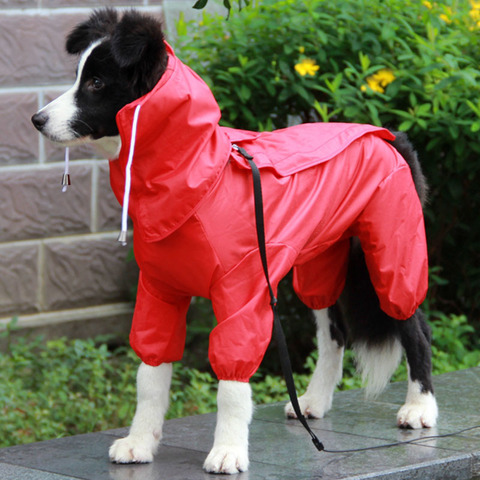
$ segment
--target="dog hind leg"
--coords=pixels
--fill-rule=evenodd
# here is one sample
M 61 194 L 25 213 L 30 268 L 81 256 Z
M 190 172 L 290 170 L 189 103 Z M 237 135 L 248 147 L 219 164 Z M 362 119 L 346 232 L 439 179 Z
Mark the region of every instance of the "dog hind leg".
M 431 375 L 432 364 L 431 360 L 430 331 L 422 312 L 419 308 L 416 313 L 408 320 L 399 322 L 401 341 L 406 353 L 409 373 L 408 388 L 405 404 L 400 409 L 397 415 L 398 426 L 402 428 L 418 428 L 435 426 L 438 414 L 438 407 L 435 399 Z
M 342 375 L 342 365 L 345 341 L 343 329 L 339 326 L 339 321 L 336 317 L 339 313 L 336 306 L 329 309 L 314 311 L 317 327 L 318 349 L 318 359 L 315 370 L 312 377 L 305 394 L 299 397 L 299 405 L 304 416 L 312 418 L 322 418 L 327 411 L 331 408 L 333 397 L 335 387 L 341 379 Z M 285 407 L 286 416 L 290 418 L 296 418 L 296 415 L 290 402 Z
M 213 446 L 204 463 L 204 469 L 210 473 L 217 473 L 232 474 L 248 470 L 249 465 L 248 454 L 248 432 L 253 412 L 253 404 L 251 396 L 251 388 L 248 383 L 233 381 L 227 381 L 219 380 L 217 399 L 218 413 Z
M 169 394 L 172 372 L 172 364 L 163 364 L 157 367 L 152 367 L 142 363 L 139 368 L 137 375 L 137 406 L 131 428 L 127 437 L 115 441 L 110 448 L 109 455 L 112 462 L 119 463 L 149 463 L 153 461 L 153 457 L 157 450 L 161 439 L 164 417 L 168 407 Z

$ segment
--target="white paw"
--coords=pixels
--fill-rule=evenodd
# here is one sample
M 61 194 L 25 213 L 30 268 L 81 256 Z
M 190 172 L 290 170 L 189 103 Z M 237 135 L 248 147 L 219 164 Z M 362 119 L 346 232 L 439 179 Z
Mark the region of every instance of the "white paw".
M 206 472 L 211 473 L 233 474 L 246 471 L 249 465 L 248 450 L 242 447 L 228 446 L 213 447 L 204 463 L 203 467 Z
M 438 415 L 438 409 L 435 398 L 431 393 L 418 395 L 414 402 L 407 402 L 401 407 L 397 415 L 397 423 L 399 427 L 417 429 L 424 427 L 429 428 L 435 426 Z
M 307 418 L 323 418 L 326 412 L 331 408 L 332 400 L 327 399 L 320 397 L 306 394 L 298 398 L 300 409 L 303 415 Z M 285 407 L 285 415 L 289 418 L 298 418 L 290 401 Z
M 160 441 L 151 434 L 146 434 L 142 435 L 130 435 L 124 438 L 116 440 L 111 446 L 109 450 L 109 456 L 111 461 L 115 463 L 127 464 L 130 463 L 150 463 L 153 461 L 153 457 L 157 450 L 159 442 Z

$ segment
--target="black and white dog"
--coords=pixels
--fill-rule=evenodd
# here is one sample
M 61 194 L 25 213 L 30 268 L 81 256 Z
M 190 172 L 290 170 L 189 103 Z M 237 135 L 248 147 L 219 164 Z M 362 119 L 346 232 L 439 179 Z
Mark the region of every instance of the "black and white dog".
M 120 17 L 112 8 L 94 11 L 89 19 L 75 28 L 66 39 L 66 50 L 79 56 L 76 80 L 71 88 L 31 117 L 34 126 L 50 140 L 68 146 L 89 142 L 99 145 L 113 159 L 120 149 L 116 114 L 121 108 L 152 90 L 166 70 L 167 58 L 161 27 L 156 20 L 132 10 Z M 367 393 L 378 394 L 385 386 L 405 351 L 409 369 L 408 391 L 405 404 L 400 408 L 397 417 L 398 426 L 405 428 L 431 427 L 435 425 L 438 413 L 431 377 L 430 330 L 420 309 L 409 320 L 399 321 L 389 317 L 379 308 L 379 302 L 371 282 L 360 246 L 354 242 L 351 249 L 346 286 L 339 305 L 315 312 L 319 352 L 319 361 L 307 391 L 298 401 L 306 417 L 321 418 L 331 408 L 334 389 L 341 377 L 344 347 L 348 338 L 356 351 L 360 371 L 368 382 Z M 142 363 L 137 376 L 138 405 L 129 436 L 115 442 L 110 449 L 110 460 L 120 463 L 151 462 L 160 442 L 164 416 L 167 408 L 171 371 L 170 363 L 152 367 Z M 220 381 L 218 396 L 218 416 L 213 447 L 203 466 L 208 472 L 233 473 L 248 469 L 248 427 L 252 414 L 252 404 L 248 383 Z M 427 188 L 415 153 L 403 133 L 392 143 L 408 163 L 422 204 L 425 200 Z M 286 406 L 286 416 L 295 417 L 291 404 Z

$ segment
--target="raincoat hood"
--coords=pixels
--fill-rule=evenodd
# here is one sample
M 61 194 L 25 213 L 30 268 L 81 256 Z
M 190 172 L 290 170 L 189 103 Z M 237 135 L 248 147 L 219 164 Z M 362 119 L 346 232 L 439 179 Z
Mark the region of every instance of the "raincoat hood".
M 159 241 L 181 226 L 193 213 L 201 200 L 215 183 L 228 160 L 231 146 L 228 138 L 218 125 L 221 114 L 217 103 L 208 87 L 200 77 L 175 56 L 170 46 L 166 44 L 168 56 L 167 69 L 153 90 L 144 96 L 129 104 L 119 111 L 116 118 L 122 144 L 118 159 L 110 161 L 110 177 L 113 190 L 119 202 L 123 205 L 126 180 L 126 169 L 130 154 L 133 158 L 131 165 L 131 184 L 129 213 L 134 222 L 143 224 L 138 231 L 145 241 Z

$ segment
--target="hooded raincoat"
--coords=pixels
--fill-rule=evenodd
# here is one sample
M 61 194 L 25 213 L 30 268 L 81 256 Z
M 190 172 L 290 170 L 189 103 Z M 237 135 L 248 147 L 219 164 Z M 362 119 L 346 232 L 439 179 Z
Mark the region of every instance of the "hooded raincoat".
M 209 357 L 218 379 L 248 381 L 258 368 L 270 340 L 273 322 L 269 296 L 259 254 L 256 233 L 252 179 L 249 164 L 231 145 L 236 143 L 253 156 L 262 176 L 267 251 L 271 281 L 275 291 L 279 282 L 293 266 L 294 287 L 301 299 L 311 308 L 319 309 L 334 305 L 344 286 L 351 236 L 360 238 L 371 278 L 383 310 L 397 320 L 411 317 L 425 297 L 427 288 L 427 254 L 422 210 L 407 163 L 387 141 L 395 137 L 387 130 L 367 125 L 333 123 L 307 124 L 267 133 L 240 131 L 219 126 L 220 111 L 211 91 L 198 76 L 178 59 L 167 44 L 169 58 L 166 72 L 152 91 L 122 109 L 116 118 L 123 145 L 118 158 L 110 161 L 111 186 L 121 204 L 124 200 L 127 163 L 131 156 L 131 188 L 129 196 L 129 213 L 134 225 L 134 253 L 141 272 L 130 340 L 133 348 L 144 362 L 153 366 L 182 359 L 186 331 L 186 315 L 192 296 L 211 298 L 218 324 L 210 334 Z

